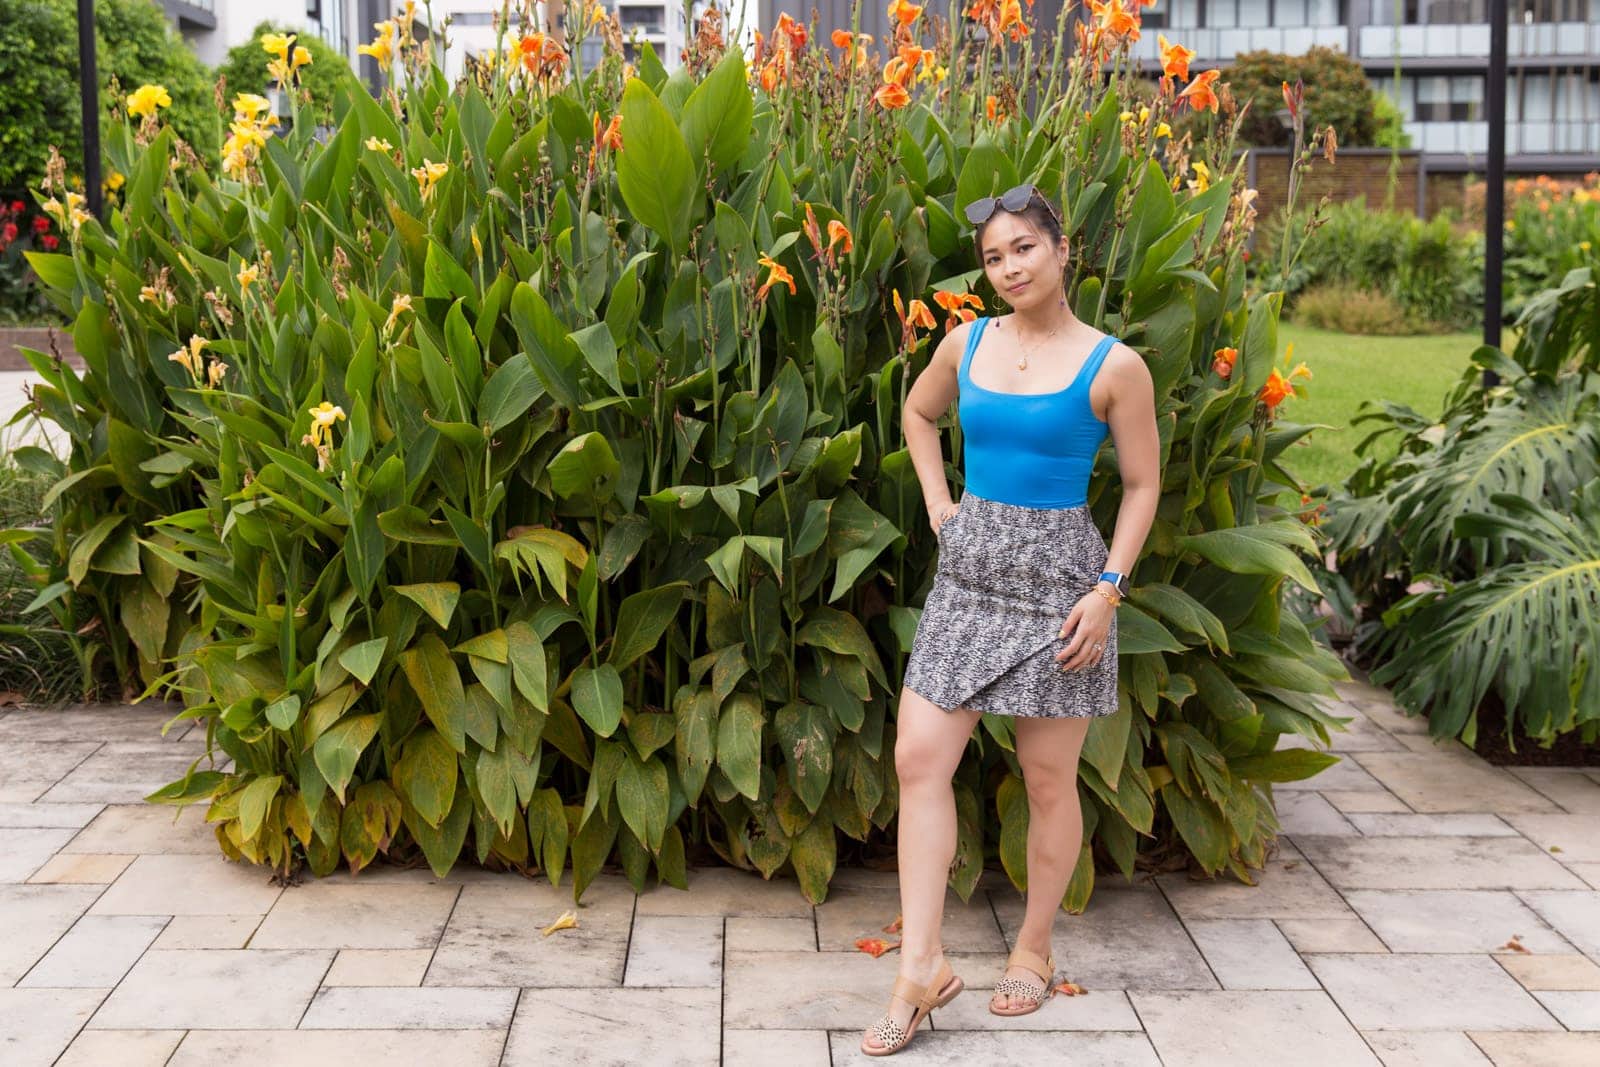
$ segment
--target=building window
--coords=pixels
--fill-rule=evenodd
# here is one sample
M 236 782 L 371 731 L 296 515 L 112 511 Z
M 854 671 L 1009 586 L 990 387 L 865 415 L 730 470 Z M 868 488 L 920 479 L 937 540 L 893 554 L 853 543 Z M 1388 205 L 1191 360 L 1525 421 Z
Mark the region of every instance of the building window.
M 1482 120 L 1485 88 L 1485 78 L 1477 75 L 1431 75 L 1416 77 L 1414 119 L 1421 122 L 1461 122 Z

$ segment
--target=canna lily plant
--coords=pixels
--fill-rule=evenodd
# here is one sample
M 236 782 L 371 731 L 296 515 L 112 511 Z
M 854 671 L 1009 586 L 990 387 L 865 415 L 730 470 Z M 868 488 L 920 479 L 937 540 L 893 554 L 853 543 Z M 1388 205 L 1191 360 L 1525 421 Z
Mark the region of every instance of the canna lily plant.
M 936 557 L 898 415 L 939 331 L 982 310 L 986 295 L 959 206 L 1029 179 L 1060 197 L 1074 250 L 1069 296 L 1078 315 L 1144 352 L 1157 387 L 1164 479 L 1161 508 L 1121 616 L 1123 711 L 1091 726 L 1081 774 L 1088 834 L 1065 904 L 1081 911 L 1099 868 L 1125 874 L 1178 857 L 1249 880 L 1275 838 L 1272 783 L 1312 775 L 1333 757 L 1276 743 L 1286 732 L 1325 742 L 1334 720 L 1319 701 L 1344 672 L 1281 601 L 1287 582 L 1314 588 L 1300 554 L 1314 549 L 1307 527 L 1272 502 L 1294 479 L 1280 461 L 1302 430 L 1276 422 L 1277 293 L 1248 294 L 1240 254 L 1255 215 L 1232 157 L 1233 121 L 1210 107 L 1214 70 L 1188 78 L 1177 54 L 1146 112 L 1135 103 L 1137 6 L 1109 0 L 1087 33 L 1033 26 L 1017 0 L 976 0 L 959 23 L 895 0 L 891 40 L 783 21 L 747 57 L 725 41 L 720 12 L 708 11 L 673 73 L 646 46 L 631 67 L 613 13 L 574 20 L 603 39 L 603 59 L 587 71 L 521 14 L 455 85 L 401 20 L 369 44 L 394 75 L 377 100 L 355 89 L 338 101 L 332 136 L 272 129 L 262 109 L 235 101 L 239 157 L 217 178 L 186 160 L 170 129 L 112 147 L 128 191 L 106 225 L 86 220 L 61 255 L 33 257 L 88 363 L 81 374 L 40 354 L 32 414 L 67 431 L 52 554 L 31 562 L 44 606 L 92 601 L 114 672 L 181 699 L 224 763 L 195 769 L 150 799 L 204 805 L 228 856 L 319 875 L 419 852 L 441 874 L 463 859 L 587 883 L 613 858 L 634 882 L 683 883 L 691 855 L 796 878 L 808 899 L 822 900 L 843 849 L 875 848 L 897 812 L 892 752 L 898 682 Z M 992 856 L 1021 884 L 1027 807 L 1008 722 L 988 718 L 956 780 L 961 840 L 952 882 L 967 895 Z M 1090 493 L 1096 519 L 1108 530 L 1118 505 L 1113 456 L 1103 456 Z M 1179 111 L 1202 109 L 1203 138 L 1171 136 Z

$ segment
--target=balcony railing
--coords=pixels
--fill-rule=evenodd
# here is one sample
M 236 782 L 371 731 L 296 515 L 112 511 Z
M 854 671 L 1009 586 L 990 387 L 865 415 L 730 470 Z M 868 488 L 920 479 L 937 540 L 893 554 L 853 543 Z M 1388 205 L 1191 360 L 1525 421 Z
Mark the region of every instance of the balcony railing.
M 1506 123 L 1506 151 L 1509 156 L 1525 154 L 1600 154 L 1600 123 L 1575 121 L 1522 121 Z M 1488 148 L 1488 123 L 1481 121 L 1457 122 L 1412 122 L 1404 124 L 1414 147 L 1428 153 L 1486 155 Z
M 1196 51 L 1198 61 L 1229 59 L 1241 51 L 1264 50 L 1298 55 L 1315 46 L 1331 46 L 1342 50 L 1348 47 L 1348 29 L 1342 26 L 1227 28 L 1171 28 L 1163 31 L 1168 38 Z M 1159 59 L 1157 35 L 1148 31 L 1133 46 L 1134 57 L 1155 61 Z
M 1397 53 L 1403 58 L 1426 57 L 1459 57 L 1486 58 L 1489 51 L 1489 27 L 1484 24 L 1440 24 L 1436 25 L 1404 25 L 1397 28 L 1393 26 L 1362 26 L 1358 38 L 1359 55 L 1364 58 L 1388 58 Z M 1600 24 L 1574 23 L 1514 24 L 1508 27 L 1507 51 L 1509 56 L 1543 57 L 1592 55 L 1600 53 Z

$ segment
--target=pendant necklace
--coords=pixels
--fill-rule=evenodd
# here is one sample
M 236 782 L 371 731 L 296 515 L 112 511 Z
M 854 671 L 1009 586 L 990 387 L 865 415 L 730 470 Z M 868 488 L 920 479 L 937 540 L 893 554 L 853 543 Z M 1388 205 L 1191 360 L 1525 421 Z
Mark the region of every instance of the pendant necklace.
M 1032 346 L 1031 351 L 1024 349 L 1017 362 L 1018 370 L 1026 370 L 1028 366 L 1028 359 L 1030 354 L 1035 354 L 1054 337 L 1059 330 L 1059 326 L 1052 328 L 1038 344 Z M 1017 331 L 1019 348 L 1023 347 L 1020 331 Z

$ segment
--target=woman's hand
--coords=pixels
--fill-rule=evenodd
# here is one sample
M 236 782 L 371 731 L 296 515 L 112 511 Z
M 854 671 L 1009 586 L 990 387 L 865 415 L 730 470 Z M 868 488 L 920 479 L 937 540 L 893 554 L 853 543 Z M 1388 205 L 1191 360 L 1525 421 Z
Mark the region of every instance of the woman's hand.
M 947 502 L 941 506 L 937 505 L 931 509 L 929 515 L 930 526 L 936 535 L 942 525 L 956 514 L 960 508 L 959 503 Z
M 1078 600 L 1061 627 L 1058 637 L 1065 638 L 1071 633 L 1069 644 L 1054 657 L 1066 671 L 1077 671 L 1096 664 L 1103 657 L 1110 628 L 1116 609 L 1109 599 L 1092 590 Z

